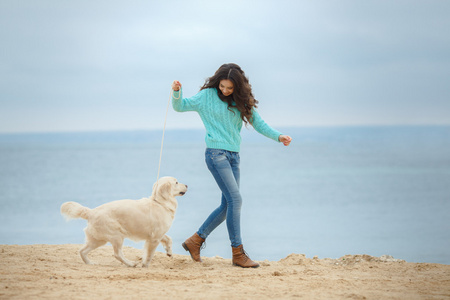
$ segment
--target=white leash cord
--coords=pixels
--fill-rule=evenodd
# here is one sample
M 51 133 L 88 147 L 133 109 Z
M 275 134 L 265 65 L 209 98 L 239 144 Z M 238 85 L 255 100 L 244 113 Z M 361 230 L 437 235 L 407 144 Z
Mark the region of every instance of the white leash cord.
M 164 123 L 162 138 L 161 145 L 159 162 L 158 169 L 157 178 L 156 182 L 158 182 L 160 173 L 160 169 L 161 165 L 163 148 L 164 139 L 166 126 L 168 112 L 170 104 L 171 99 L 173 94 L 173 90 L 171 88 L 171 90 L 168 103 L 167 106 Z M 178 99 L 180 98 L 175 98 Z

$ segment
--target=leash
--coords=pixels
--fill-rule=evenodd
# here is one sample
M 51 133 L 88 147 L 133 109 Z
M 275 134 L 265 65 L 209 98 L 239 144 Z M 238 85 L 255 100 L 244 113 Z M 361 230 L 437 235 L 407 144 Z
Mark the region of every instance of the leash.
M 155 193 L 158 186 L 158 182 L 160 174 L 160 170 L 162 158 L 163 148 L 165 133 L 166 126 L 168 113 L 170 102 L 173 96 L 173 90 L 172 88 L 170 94 L 169 99 L 167 105 L 165 117 L 163 130 L 161 144 L 160 154 L 158 168 L 157 177 L 157 181 L 156 179 L 157 184 L 155 189 Z M 179 100 L 180 99 L 180 95 L 178 98 L 173 98 Z

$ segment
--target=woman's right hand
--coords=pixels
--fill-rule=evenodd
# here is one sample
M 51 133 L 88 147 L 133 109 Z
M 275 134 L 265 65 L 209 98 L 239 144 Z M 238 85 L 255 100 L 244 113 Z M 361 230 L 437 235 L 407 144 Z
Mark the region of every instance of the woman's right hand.
M 180 90 L 182 85 L 181 84 L 179 81 L 175 80 L 172 84 L 172 88 L 174 91 L 178 91 Z

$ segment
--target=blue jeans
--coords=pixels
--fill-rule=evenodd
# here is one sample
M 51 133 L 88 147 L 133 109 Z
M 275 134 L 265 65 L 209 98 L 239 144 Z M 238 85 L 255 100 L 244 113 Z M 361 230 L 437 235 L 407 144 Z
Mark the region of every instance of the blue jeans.
M 227 228 L 232 247 L 236 247 L 242 244 L 240 229 L 240 216 L 242 201 L 239 189 L 240 175 L 240 158 L 238 152 L 232 152 L 225 150 L 207 148 L 205 152 L 205 160 L 208 167 L 222 192 L 221 205 L 212 212 L 200 228 L 197 233 L 201 237 L 205 239 L 210 233 L 226 219 Z

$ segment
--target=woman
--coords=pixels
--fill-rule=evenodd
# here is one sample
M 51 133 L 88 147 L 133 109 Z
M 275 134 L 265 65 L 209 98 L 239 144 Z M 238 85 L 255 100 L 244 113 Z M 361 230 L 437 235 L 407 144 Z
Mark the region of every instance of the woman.
M 206 163 L 222 192 L 221 205 L 213 211 L 196 233 L 185 241 L 182 245 L 190 254 L 194 261 L 201 262 L 200 251 L 202 244 L 211 232 L 226 219 L 228 232 L 231 243 L 233 256 L 232 261 L 234 265 L 246 268 L 251 267 L 255 268 L 260 266 L 248 257 L 243 248 L 240 232 L 240 214 L 242 199 L 239 190 L 240 173 L 239 166 L 240 160 L 239 155 L 241 140 L 240 132 L 243 123 L 252 125 L 256 131 L 274 140 L 282 143 L 287 147 L 291 141 L 291 137 L 282 134 L 265 123 L 256 110 L 258 101 L 253 96 L 252 90 L 247 77 L 238 65 L 230 63 L 221 66 L 212 77 L 208 78 L 200 90 L 195 96 L 188 98 L 182 98 L 181 82 L 175 80 L 172 85 L 173 93 L 172 102 L 174 110 L 180 112 L 195 111 L 200 115 L 206 130 L 206 135 L 205 139 L 207 147 L 205 154 Z

